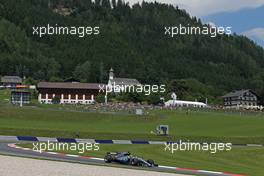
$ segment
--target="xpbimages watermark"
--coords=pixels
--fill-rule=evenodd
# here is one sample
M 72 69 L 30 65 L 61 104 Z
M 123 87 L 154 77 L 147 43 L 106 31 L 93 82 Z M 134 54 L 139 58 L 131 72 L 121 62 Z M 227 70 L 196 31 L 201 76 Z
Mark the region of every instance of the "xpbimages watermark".
M 179 142 L 175 143 L 164 143 L 165 147 L 164 146 L 164 151 L 169 152 L 173 154 L 174 152 L 181 151 L 208 151 L 213 154 L 217 153 L 219 151 L 231 151 L 232 147 L 232 143 L 203 143 L 191 142 L 189 141 L 185 142 L 180 140 Z
M 219 26 L 220 27 L 213 26 L 207 25 L 209 26 L 190 26 L 189 24 L 186 26 L 185 26 L 181 24 L 178 26 L 168 26 L 164 27 L 165 31 L 165 33 L 164 34 L 169 36 L 173 38 L 174 36 L 185 35 L 206 35 L 211 37 L 214 38 L 218 35 L 222 35 L 226 34 L 227 35 L 231 35 L 232 33 L 232 27 L 228 26 L 227 27 Z
M 142 84 L 136 85 L 131 85 L 117 84 L 114 82 L 113 84 L 109 85 L 99 85 L 99 93 L 112 93 L 110 92 L 119 93 L 121 92 L 126 93 L 144 93 L 145 95 L 149 95 L 152 93 L 164 93 L 166 90 L 165 85 L 140 85 Z
M 42 153 L 40 152 L 47 151 L 74 151 L 79 153 L 83 153 L 86 151 L 97 151 L 100 149 L 99 144 L 100 143 L 61 143 L 53 142 L 47 141 L 49 142 L 41 142 L 33 143 L 33 150 Z
M 72 26 L 58 26 L 58 24 L 53 25 L 47 24 L 47 26 L 36 26 L 32 27 L 33 32 L 32 33 L 32 34 L 37 36 L 42 37 L 46 35 L 74 35 L 79 37 L 82 38 L 88 35 L 96 35 L 100 34 L 100 27 L 98 26 L 93 27 L 91 26 L 78 26 L 80 27 Z

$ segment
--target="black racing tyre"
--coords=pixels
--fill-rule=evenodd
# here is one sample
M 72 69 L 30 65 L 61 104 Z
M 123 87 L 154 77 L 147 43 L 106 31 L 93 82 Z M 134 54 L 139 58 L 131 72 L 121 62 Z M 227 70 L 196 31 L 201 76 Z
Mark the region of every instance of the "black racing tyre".
M 111 155 L 107 154 L 104 158 L 105 163 L 111 163 L 112 162 L 112 158 Z
M 154 161 L 151 159 L 150 159 L 146 161 L 148 162 L 148 163 L 153 166 L 155 165 Z
M 131 161 L 131 165 L 134 166 L 139 166 L 139 163 L 137 159 L 133 158 Z

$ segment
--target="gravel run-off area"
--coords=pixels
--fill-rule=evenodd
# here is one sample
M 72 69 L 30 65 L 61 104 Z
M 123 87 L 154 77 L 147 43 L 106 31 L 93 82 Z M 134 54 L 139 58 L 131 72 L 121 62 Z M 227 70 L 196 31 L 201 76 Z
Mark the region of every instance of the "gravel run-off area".
M 45 160 L 32 159 L 19 157 L 8 156 L 4 156 L 0 155 L 0 175 L 7 176 L 52 176 L 50 175 L 57 176 L 182 176 L 184 175 L 176 174 L 164 173 L 138 170 L 119 168 L 100 166 L 88 165 L 73 163 L 61 162 Z

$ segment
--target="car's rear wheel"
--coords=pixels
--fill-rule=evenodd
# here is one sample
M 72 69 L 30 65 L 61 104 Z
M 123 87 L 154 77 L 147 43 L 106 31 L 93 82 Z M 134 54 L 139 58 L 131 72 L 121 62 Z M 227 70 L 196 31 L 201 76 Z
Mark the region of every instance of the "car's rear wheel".
M 134 166 L 139 166 L 139 164 L 138 160 L 133 158 L 131 162 L 131 165 Z

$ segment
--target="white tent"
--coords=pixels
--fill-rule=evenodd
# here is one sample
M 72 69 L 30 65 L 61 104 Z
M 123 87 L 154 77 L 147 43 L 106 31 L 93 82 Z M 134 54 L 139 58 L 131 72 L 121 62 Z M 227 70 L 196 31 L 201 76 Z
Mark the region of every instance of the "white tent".
M 199 107 L 201 108 L 208 107 L 207 104 L 206 104 L 202 102 L 185 101 L 179 100 L 170 100 L 166 102 L 165 103 L 165 107 Z

